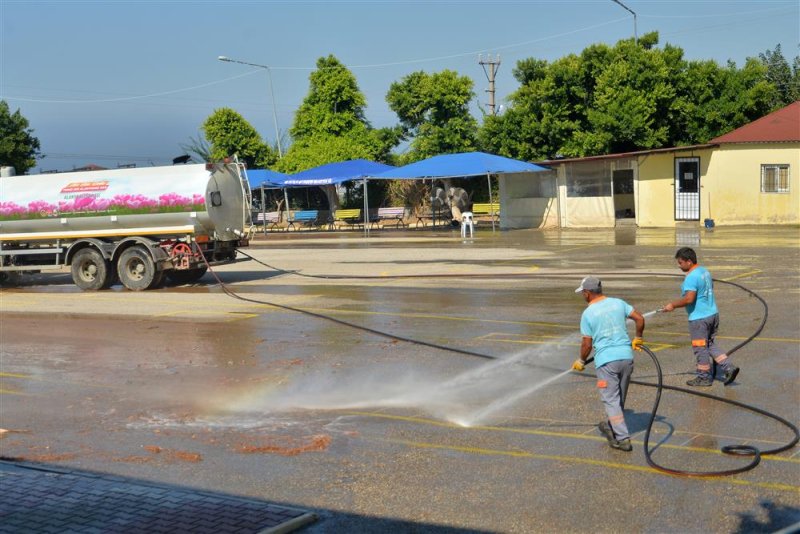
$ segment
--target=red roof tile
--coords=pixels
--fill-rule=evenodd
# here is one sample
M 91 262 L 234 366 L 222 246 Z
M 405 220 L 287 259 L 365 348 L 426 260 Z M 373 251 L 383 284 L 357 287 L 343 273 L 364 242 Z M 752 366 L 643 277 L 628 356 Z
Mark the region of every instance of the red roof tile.
M 709 143 L 742 143 L 765 142 L 800 142 L 800 100 L 719 137 L 712 139 Z

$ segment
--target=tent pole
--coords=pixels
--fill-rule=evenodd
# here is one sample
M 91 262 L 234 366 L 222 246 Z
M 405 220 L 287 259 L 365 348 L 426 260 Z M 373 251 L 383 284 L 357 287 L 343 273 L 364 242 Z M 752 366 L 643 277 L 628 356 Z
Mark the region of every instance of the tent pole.
M 432 177 L 430 188 L 430 193 L 431 213 L 432 225 L 435 231 L 436 221 L 435 215 L 434 198 L 434 180 Z
M 369 228 L 368 199 L 367 178 L 368 177 L 364 176 L 363 183 L 364 209 L 364 213 L 363 217 L 364 223 L 364 237 L 369 237 Z
M 285 201 L 285 206 L 286 220 L 288 224 L 289 210 L 289 202 L 287 188 L 284 187 L 283 189 Z M 288 230 L 288 225 L 287 227 L 287 232 Z
M 489 194 L 490 208 L 492 223 L 492 229 L 494 234 L 495 229 L 494 210 L 492 196 L 491 185 L 492 185 L 491 181 L 491 177 L 490 173 L 487 173 L 487 177 Z
M 263 182 L 261 185 L 261 191 L 262 213 L 262 222 L 264 226 L 264 234 L 266 237 L 267 233 L 266 212 L 265 195 L 265 190 Z

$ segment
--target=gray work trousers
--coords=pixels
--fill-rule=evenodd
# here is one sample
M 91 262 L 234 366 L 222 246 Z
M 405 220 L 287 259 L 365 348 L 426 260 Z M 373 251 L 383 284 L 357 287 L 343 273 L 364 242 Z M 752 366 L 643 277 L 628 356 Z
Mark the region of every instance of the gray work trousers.
M 614 433 L 616 439 L 620 441 L 630 437 L 629 431 L 625 422 L 623 410 L 634 365 L 633 359 L 611 361 L 596 369 L 598 389 L 608 417 L 608 421 Z
M 716 335 L 719 327 L 719 313 L 700 319 L 689 321 L 689 330 L 693 351 L 696 358 L 697 374 L 700 378 L 712 379 L 712 358 L 716 361 L 724 371 L 730 370 L 731 364 L 727 357 L 720 359 L 725 353 L 715 342 Z

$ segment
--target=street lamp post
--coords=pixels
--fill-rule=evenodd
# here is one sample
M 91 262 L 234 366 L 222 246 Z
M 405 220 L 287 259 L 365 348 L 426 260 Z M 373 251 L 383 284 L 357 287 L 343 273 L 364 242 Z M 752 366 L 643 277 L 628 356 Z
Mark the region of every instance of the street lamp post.
M 272 108 L 273 120 L 276 138 L 276 143 L 279 155 L 279 158 L 282 158 L 282 151 L 278 126 L 277 119 L 274 91 L 270 66 L 258 64 L 232 59 L 225 56 L 218 56 L 218 60 L 226 62 L 236 63 L 265 69 L 268 74 L 272 104 Z
M 635 42 L 638 47 L 638 42 L 637 21 L 637 17 L 636 13 L 624 4 L 619 0 L 611 0 L 616 3 L 632 14 L 634 19 L 634 26 Z

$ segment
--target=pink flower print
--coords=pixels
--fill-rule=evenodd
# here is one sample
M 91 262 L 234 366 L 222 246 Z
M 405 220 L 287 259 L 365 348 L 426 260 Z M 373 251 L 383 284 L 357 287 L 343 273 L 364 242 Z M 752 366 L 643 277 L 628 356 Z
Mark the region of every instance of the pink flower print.
M 159 196 L 159 205 L 162 206 L 174 207 L 179 206 L 187 206 L 191 204 L 191 200 L 187 197 L 182 196 L 175 193 L 170 193 Z
M 0 216 L 9 217 L 7 216 L 22 215 L 26 210 L 22 207 L 13 202 L 7 201 L 9 202 L 0 202 Z
M 73 204 L 74 208 L 74 211 L 80 211 L 87 210 L 91 209 L 94 199 L 94 197 L 89 196 L 80 197 L 75 199 Z
M 98 211 L 106 211 L 109 207 L 111 203 L 111 199 L 96 198 L 94 202 L 94 209 Z
M 39 216 L 47 216 L 52 214 L 56 207 L 48 202 L 41 200 L 37 200 L 29 203 L 27 209 L 28 215 Z

